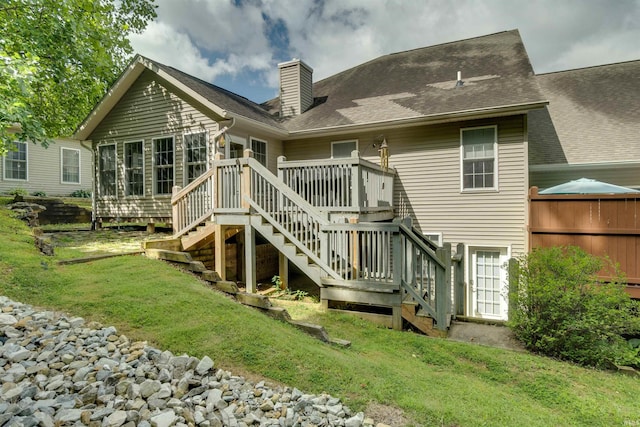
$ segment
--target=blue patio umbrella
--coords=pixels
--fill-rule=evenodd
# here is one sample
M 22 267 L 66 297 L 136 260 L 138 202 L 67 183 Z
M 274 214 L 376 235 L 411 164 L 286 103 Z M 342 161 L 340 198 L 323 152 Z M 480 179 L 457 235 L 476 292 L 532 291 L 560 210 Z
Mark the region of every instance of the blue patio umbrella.
M 538 194 L 548 195 L 559 194 L 615 194 L 640 193 L 640 191 L 629 188 L 603 182 L 592 179 L 582 178 L 554 186 L 539 192 Z

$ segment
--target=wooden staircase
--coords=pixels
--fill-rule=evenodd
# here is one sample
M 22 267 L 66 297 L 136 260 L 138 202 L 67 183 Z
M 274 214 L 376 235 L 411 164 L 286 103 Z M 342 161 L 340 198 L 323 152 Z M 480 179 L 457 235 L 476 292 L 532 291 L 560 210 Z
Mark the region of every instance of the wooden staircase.
M 391 326 L 396 329 L 402 329 L 403 319 L 425 334 L 440 336 L 445 334 L 451 319 L 451 249 L 439 248 L 403 221 L 368 223 L 337 223 L 329 221 L 329 214 L 310 204 L 281 180 L 252 158 L 223 163 L 227 176 L 235 180 L 232 186 L 234 192 L 218 194 L 219 200 L 211 197 L 211 188 L 224 189 L 224 183 L 214 183 L 214 173 L 209 173 L 188 186 L 175 192 L 174 211 L 181 212 L 183 228 L 176 231 L 175 237 L 180 239 L 183 251 L 196 248 L 215 241 L 216 221 L 221 221 L 227 228 L 225 240 L 243 228 L 250 227 L 260 235 L 283 254 L 287 259 L 321 288 L 321 299 L 326 308 L 333 301 L 361 307 L 374 306 L 391 311 Z M 190 210 L 188 198 L 193 191 L 197 196 L 198 208 Z M 210 198 L 218 203 L 211 208 L 201 201 Z M 247 277 L 254 277 L 247 269 Z M 197 212 L 190 216 L 184 212 Z

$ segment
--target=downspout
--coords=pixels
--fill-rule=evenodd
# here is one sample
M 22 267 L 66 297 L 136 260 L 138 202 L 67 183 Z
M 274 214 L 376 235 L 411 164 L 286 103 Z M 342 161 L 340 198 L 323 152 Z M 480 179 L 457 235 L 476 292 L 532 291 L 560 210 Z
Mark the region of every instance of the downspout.
M 93 146 L 88 147 L 83 144 L 87 142 L 93 143 L 90 141 L 83 140 L 85 141 L 79 141 L 81 146 L 91 152 L 92 173 L 93 177 L 92 178 L 92 190 L 91 194 L 92 202 L 91 201 L 92 209 L 92 216 L 91 229 L 92 231 L 96 229 L 96 207 L 97 209 L 96 200 L 96 185 L 97 173 L 95 161 L 95 152 L 92 147 Z

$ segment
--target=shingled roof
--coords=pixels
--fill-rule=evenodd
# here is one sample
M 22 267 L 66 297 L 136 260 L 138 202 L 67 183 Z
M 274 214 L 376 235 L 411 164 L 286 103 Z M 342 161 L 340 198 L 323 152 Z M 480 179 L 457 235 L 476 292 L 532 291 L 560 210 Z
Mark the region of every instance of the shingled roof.
M 536 84 L 533 71 L 518 31 L 513 30 L 495 34 L 387 55 L 378 58 L 315 83 L 312 90 L 317 104 L 302 114 L 283 122 L 285 127 L 291 132 L 346 126 L 424 117 L 435 117 L 455 113 L 489 111 L 501 108 L 541 104 L 545 101 Z M 278 109 L 278 99 L 266 103 L 274 111 Z M 458 70 L 462 75 L 463 87 L 456 87 Z
M 547 108 L 529 113 L 529 125 L 530 165 L 567 163 L 571 164 L 640 161 L 640 60 L 537 75 L 536 78 L 543 93 L 550 101 Z

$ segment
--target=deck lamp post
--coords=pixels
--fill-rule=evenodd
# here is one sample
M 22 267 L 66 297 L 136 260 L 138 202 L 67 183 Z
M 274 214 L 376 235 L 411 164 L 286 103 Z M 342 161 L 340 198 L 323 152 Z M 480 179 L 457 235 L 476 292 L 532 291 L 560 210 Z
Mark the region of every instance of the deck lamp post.
M 378 150 L 380 157 L 380 164 L 384 171 L 388 171 L 388 156 L 389 158 L 388 144 L 386 140 L 387 139 L 383 137 L 383 139 Z

